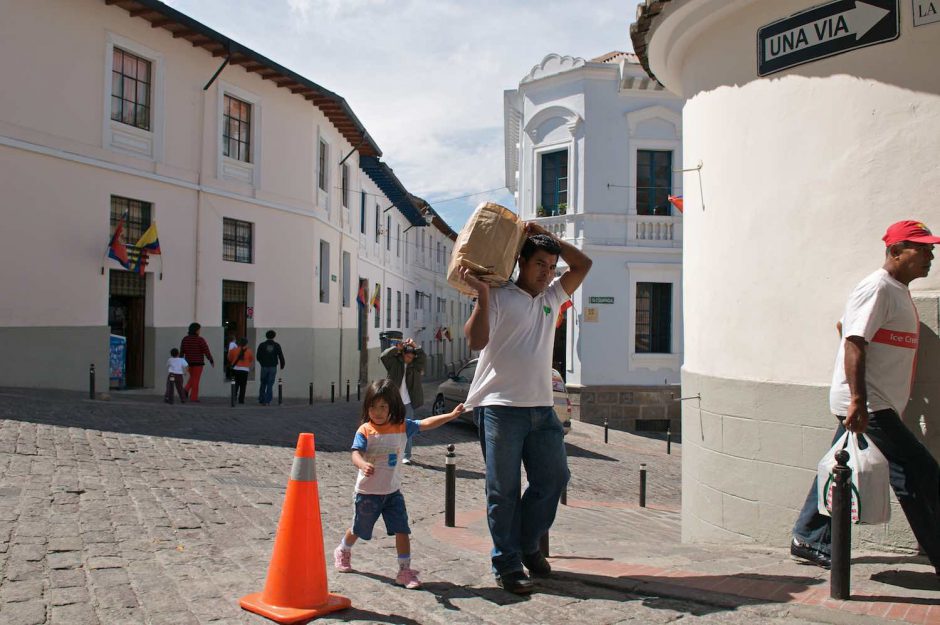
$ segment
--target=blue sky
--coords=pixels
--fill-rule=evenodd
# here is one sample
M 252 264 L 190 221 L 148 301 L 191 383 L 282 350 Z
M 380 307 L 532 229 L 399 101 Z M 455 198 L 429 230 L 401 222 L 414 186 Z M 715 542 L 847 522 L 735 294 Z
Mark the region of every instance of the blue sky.
M 383 158 L 411 192 L 428 200 L 453 228 L 458 231 L 476 204 L 489 199 L 514 208 L 511 195 L 503 189 L 452 202 L 434 202 L 503 186 L 502 91 L 516 87 L 520 79 L 549 52 L 592 58 L 613 50 L 630 50 L 629 25 L 635 15 L 636 0 L 218 0 L 164 0 L 168 4 L 344 97 L 384 152 Z

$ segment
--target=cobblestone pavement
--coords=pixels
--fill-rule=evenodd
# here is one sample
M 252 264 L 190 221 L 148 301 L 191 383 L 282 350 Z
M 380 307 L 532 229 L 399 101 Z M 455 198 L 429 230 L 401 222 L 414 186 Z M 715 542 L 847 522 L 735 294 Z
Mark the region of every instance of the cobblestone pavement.
M 269 621 L 239 609 L 238 598 L 262 590 L 298 432 L 314 432 L 325 550 L 329 554 L 350 522 L 354 473 L 347 449 L 359 421 L 357 404 L 289 402 L 282 406 L 231 406 L 221 401 L 205 400 L 199 405 L 165 405 L 158 396 L 116 394 L 110 401 L 90 401 L 77 393 L 0 388 L 0 622 L 4 625 L 163 625 L 261 623 Z M 786 623 L 839 622 L 841 611 L 806 608 L 742 589 L 724 595 L 702 589 L 702 580 L 772 585 L 793 595 L 823 581 L 822 573 L 797 566 L 781 578 L 779 550 L 718 550 L 680 545 L 678 520 L 681 445 L 666 456 L 664 442 L 613 431 L 606 445 L 600 428 L 577 423 L 567 440 L 572 479 L 568 505 L 561 508 L 551 539 L 557 576 L 530 597 L 520 598 L 496 588 L 489 570 L 483 503 L 482 464 L 473 426 L 455 422 L 416 438 L 415 465 L 404 468 L 404 490 L 413 528 L 413 562 L 425 582 L 424 590 L 410 591 L 394 585 L 395 552 L 392 538 L 382 536 L 355 546 L 352 574 L 337 574 L 328 566 L 329 590 L 352 598 L 354 608 L 322 618 L 319 622 L 428 624 L 449 623 L 663 623 L 678 620 L 708 623 Z M 458 455 L 458 528 L 443 528 L 444 444 L 455 443 Z M 938 592 L 906 591 L 921 598 L 903 606 L 929 623 Z M 635 507 L 639 462 L 647 464 L 649 509 Z

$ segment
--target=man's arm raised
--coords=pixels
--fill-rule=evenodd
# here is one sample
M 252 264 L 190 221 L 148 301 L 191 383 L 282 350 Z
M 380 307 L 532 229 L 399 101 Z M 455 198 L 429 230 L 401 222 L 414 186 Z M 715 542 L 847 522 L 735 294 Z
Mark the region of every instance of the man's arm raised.
M 561 258 L 569 266 L 560 279 L 561 284 L 567 294 L 572 295 L 583 282 L 593 263 L 591 259 L 575 246 L 556 237 L 541 226 L 531 221 L 525 223 L 525 233 L 527 237 L 537 234 L 544 234 L 552 237 L 561 247 Z
M 489 285 L 481 281 L 466 267 L 460 267 L 459 273 L 462 280 L 477 292 L 477 300 L 469 318 L 465 324 L 464 331 L 471 350 L 481 350 L 487 345 L 489 338 Z

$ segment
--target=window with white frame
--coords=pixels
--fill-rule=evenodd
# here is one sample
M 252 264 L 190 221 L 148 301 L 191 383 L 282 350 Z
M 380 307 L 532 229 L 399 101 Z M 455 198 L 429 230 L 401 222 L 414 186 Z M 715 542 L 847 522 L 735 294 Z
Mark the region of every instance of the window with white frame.
M 365 235 L 367 226 L 366 225 L 366 201 L 367 195 L 365 191 L 361 191 L 360 198 L 360 233 Z
M 381 217 L 380 206 L 376 203 L 375 210 L 375 219 L 374 223 L 375 229 L 375 243 L 379 243 L 380 239 L 381 231 Z
M 402 313 L 402 292 L 397 290 L 396 291 L 396 327 L 400 329 L 402 326 L 402 321 L 401 317 Z
M 391 287 L 387 287 L 386 310 L 386 328 L 391 328 L 392 302 L 392 291 Z
M 229 218 L 223 218 L 223 260 L 244 263 L 253 263 L 253 223 Z
M 404 296 L 405 300 L 405 311 L 404 318 L 405 328 L 410 328 L 410 294 L 406 292 Z
M 246 163 L 252 163 L 251 146 L 252 104 L 225 93 L 223 105 L 223 156 Z
M 107 33 L 104 89 L 103 146 L 109 148 L 158 161 L 162 160 L 163 132 L 163 56 L 157 52 L 113 33 Z
M 320 139 L 318 145 L 318 186 L 321 191 L 328 193 L 328 175 L 329 153 L 329 145 L 322 139 Z
M 635 347 L 635 353 L 659 353 L 666 354 L 671 353 L 672 327 L 672 283 L 638 282 L 636 286 Z
M 672 152 L 663 150 L 636 150 L 636 207 L 638 215 L 651 215 L 668 216 L 671 211 L 668 198 L 672 191 Z
M 111 111 L 111 119 L 146 131 L 151 131 L 153 73 L 151 61 L 116 46 L 112 50 Z
M 349 206 L 349 180 L 350 172 L 348 163 L 344 163 L 342 166 L 341 175 L 341 202 L 343 207 L 346 208 Z
M 540 190 L 539 205 L 536 211 L 536 216 L 553 216 L 567 213 L 568 197 L 568 149 L 557 150 L 540 154 Z
M 401 257 L 401 225 L 397 224 L 396 250 L 396 256 Z
M 391 240 L 391 216 L 389 215 L 386 219 L 386 250 L 390 252 L 391 244 L 390 246 Z
M 350 253 L 344 251 L 342 258 L 342 282 L 343 286 L 342 303 L 343 307 L 350 307 L 351 303 L 351 257 Z

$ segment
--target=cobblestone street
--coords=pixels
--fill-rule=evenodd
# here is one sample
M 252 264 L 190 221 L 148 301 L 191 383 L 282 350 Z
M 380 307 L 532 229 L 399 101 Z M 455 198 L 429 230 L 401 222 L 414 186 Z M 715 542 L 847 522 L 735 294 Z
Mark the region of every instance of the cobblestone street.
M 75 393 L 10 389 L 0 392 L 0 618 L 5 625 L 34 625 L 262 623 L 266 620 L 238 608 L 239 597 L 262 589 L 298 432 L 309 431 L 316 435 L 317 469 L 326 553 L 330 553 L 350 521 L 354 473 L 347 450 L 358 423 L 356 403 L 231 407 L 220 401 L 170 406 L 145 395 L 116 395 L 109 401 L 90 401 Z M 610 444 L 603 444 L 602 428 L 577 423 L 567 440 L 572 479 L 568 506 L 561 507 L 551 541 L 555 565 L 561 573 L 527 599 L 497 589 L 489 571 L 483 501 L 482 464 L 473 426 L 454 422 L 416 439 L 414 466 L 404 468 L 404 491 L 413 527 L 413 562 L 425 581 L 424 590 L 408 591 L 394 585 L 395 542 L 385 535 L 355 546 L 352 574 L 336 574 L 328 562 L 329 589 L 352 598 L 353 609 L 323 618 L 323 622 L 386 623 L 656 623 L 690 619 L 696 622 L 815 622 L 815 615 L 794 613 L 791 605 L 756 600 L 732 606 L 704 595 L 681 598 L 648 583 L 623 584 L 623 573 L 610 568 L 626 554 L 649 568 L 679 565 L 691 570 L 710 559 L 707 550 L 679 545 L 680 445 L 666 456 L 665 442 L 612 431 Z M 453 442 L 458 452 L 457 528 L 443 528 L 444 445 Z M 744 551 L 723 561 L 729 571 L 763 559 L 779 560 L 779 553 Z M 636 507 L 639 462 L 647 463 L 649 509 Z M 803 586 L 822 583 L 820 574 L 794 565 Z

